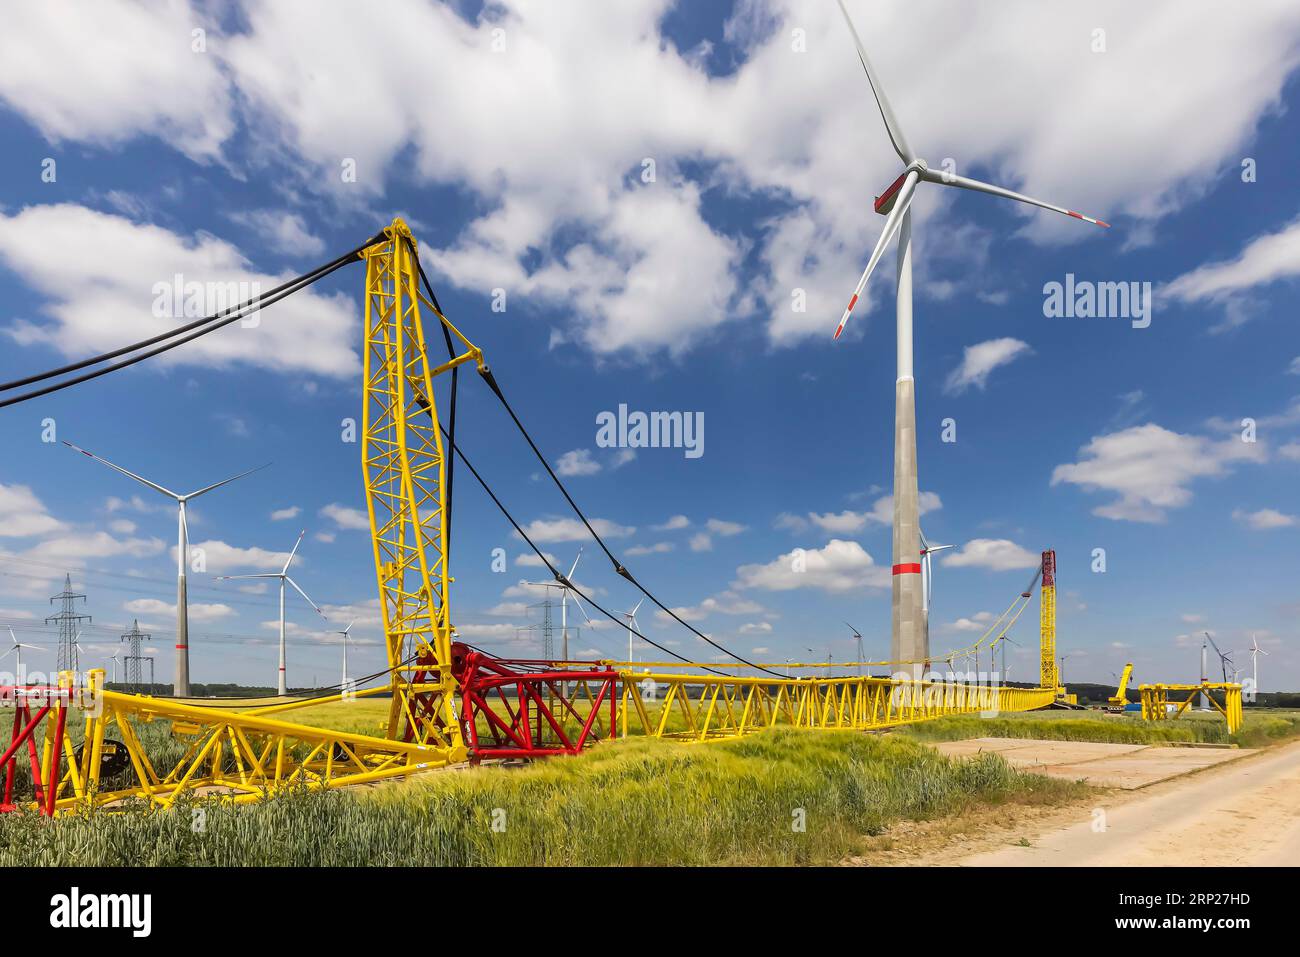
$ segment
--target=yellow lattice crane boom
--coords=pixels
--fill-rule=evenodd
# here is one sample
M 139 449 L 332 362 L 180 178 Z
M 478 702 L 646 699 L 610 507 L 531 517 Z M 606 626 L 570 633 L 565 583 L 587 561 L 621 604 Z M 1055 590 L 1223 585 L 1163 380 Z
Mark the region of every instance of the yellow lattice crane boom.
M 1108 703 L 1113 708 L 1123 710 L 1128 704 L 1126 693 L 1133 671 L 1133 662 L 1128 662 L 1125 666 L 1118 685 L 1116 695 L 1110 698 Z
M 1040 604 L 1040 688 L 1058 689 L 1058 694 L 1064 694 L 1064 689 L 1060 687 L 1058 662 L 1056 656 L 1056 591 L 1055 582 L 1056 558 L 1054 550 L 1047 550 L 1042 553 Z
M 392 691 L 388 737 L 446 748 L 451 760 L 463 760 L 466 751 L 455 701 L 456 682 L 451 672 L 451 627 L 448 587 L 450 583 L 446 489 L 447 455 L 440 430 L 433 385 L 435 378 L 469 361 L 483 369 L 482 352 L 465 338 L 420 290 L 416 243 L 406 223 L 397 218 L 384 232 L 384 239 L 363 251 L 366 264 L 363 436 L 362 464 Z M 450 333 L 455 353 L 439 365 L 429 363 L 422 319 L 426 309 Z

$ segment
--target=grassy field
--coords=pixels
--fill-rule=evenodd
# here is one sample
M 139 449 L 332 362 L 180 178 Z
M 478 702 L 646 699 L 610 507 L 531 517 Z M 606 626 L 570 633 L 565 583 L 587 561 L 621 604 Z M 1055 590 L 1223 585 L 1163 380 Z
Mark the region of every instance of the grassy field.
M 865 835 L 879 834 L 893 822 L 955 814 L 970 806 L 1006 802 L 1052 803 L 1084 794 L 1084 786 L 1015 772 L 996 754 L 955 762 L 904 736 L 866 736 L 854 733 L 775 730 L 705 747 L 644 740 L 619 741 L 576 758 L 556 759 L 513 770 L 501 767 L 441 772 L 374 788 L 285 794 L 263 804 L 236 808 L 207 803 L 198 828 L 193 806 L 156 814 L 100 814 L 49 822 L 27 814 L 0 817 L 0 866 L 65 864 L 101 866 L 232 865 L 595 865 L 814 864 L 835 862 L 861 849 Z
M 941 741 L 980 737 L 1003 737 L 1141 744 L 1185 743 L 1231 743 L 1246 747 L 1260 747 L 1300 733 L 1300 712 L 1246 712 L 1243 726 L 1237 734 L 1229 735 L 1223 718 L 1218 715 L 1189 714 L 1179 719 L 1160 722 L 1148 722 L 1133 714 L 1080 716 L 1080 711 L 1045 711 L 986 718 L 967 716 L 945 718 L 906 727 L 902 733 L 919 740 Z

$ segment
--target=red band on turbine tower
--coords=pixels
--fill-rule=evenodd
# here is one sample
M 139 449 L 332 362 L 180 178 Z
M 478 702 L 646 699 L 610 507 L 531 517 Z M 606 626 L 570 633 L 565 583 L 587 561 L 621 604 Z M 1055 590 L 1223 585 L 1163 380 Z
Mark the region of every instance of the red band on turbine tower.
M 922 569 L 920 563 L 901 563 L 893 566 L 892 571 L 893 575 L 906 574 L 920 574 Z

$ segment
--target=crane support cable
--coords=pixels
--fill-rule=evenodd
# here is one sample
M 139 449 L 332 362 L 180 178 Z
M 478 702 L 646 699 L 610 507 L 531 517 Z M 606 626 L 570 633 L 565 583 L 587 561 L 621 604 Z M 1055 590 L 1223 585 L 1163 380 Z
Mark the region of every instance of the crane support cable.
M 481 475 L 468 459 L 461 448 L 450 440 L 447 427 L 439 423 L 439 427 L 460 459 L 502 514 L 558 581 L 573 591 L 608 619 L 659 650 L 686 664 L 696 664 L 688 658 L 654 641 L 626 623 L 622 622 L 612 613 L 599 604 L 574 584 L 559 570 L 555 567 L 536 543 L 531 539 Z M 725 677 L 725 673 L 701 665 L 705 671 Z M 429 408 L 422 402 L 427 413 Z
M 710 638 L 688 623 L 641 584 L 612 552 L 591 524 L 543 455 L 505 397 L 490 368 L 484 367 L 478 369 L 482 378 L 497 397 L 538 460 L 590 534 L 610 560 L 616 572 L 628 581 L 661 610 L 711 646 L 726 654 L 736 661 L 779 678 L 785 678 L 780 673 L 746 659 Z M 421 268 L 419 273 L 432 303 L 436 303 L 436 298 L 428 279 Z M 567 584 L 565 577 L 546 560 L 547 566 L 561 584 Z M 440 318 L 444 315 L 439 307 L 438 311 Z
M 284 283 L 267 293 L 221 311 L 132 344 L 51 370 L 0 384 L 1 392 L 53 378 L 135 352 L 169 339 L 165 344 L 96 370 L 0 401 L 0 409 L 53 393 L 127 367 L 175 348 L 248 316 L 318 281 L 360 256 L 361 252 L 378 239 L 372 238 L 362 245 L 310 271 Z

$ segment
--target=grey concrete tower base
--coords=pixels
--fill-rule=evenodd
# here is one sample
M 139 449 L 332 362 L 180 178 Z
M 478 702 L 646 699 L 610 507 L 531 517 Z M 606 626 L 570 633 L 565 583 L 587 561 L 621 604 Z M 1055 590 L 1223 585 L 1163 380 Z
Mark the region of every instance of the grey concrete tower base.
M 895 456 L 894 463 L 894 515 L 892 561 L 892 605 L 893 611 L 891 657 L 897 661 L 918 661 L 916 665 L 900 666 L 895 670 L 907 670 L 919 676 L 929 653 L 922 603 L 922 582 L 920 568 L 919 514 L 915 418 L 915 386 L 912 377 L 898 379 L 896 386 Z

